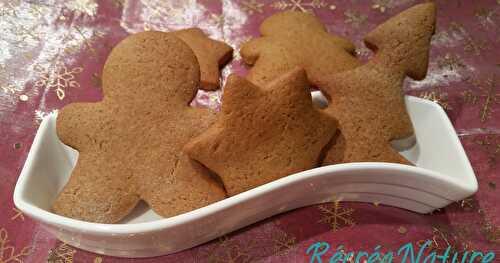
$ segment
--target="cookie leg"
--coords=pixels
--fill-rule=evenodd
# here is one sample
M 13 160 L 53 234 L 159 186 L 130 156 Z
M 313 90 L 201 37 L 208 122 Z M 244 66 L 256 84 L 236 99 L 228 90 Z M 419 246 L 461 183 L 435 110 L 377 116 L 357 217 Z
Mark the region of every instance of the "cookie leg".
M 240 54 L 245 64 L 252 65 L 258 60 L 264 41 L 262 38 L 256 38 L 258 39 L 253 39 L 243 44 L 240 49 Z
M 322 166 L 330 165 L 334 164 L 343 163 L 344 161 L 344 156 L 346 148 L 345 139 L 342 133 L 338 130 L 331 142 L 331 146 L 330 147 L 327 151 L 322 163 Z
M 93 178 L 89 177 L 90 173 L 81 167 L 92 167 L 89 169 L 95 169 L 96 165 L 89 158 L 87 160 L 80 158 L 69 181 L 55 201 L 52 208 L 54 212 L 60 215 L 85 221 L 101 223 L 116 223 L 130 213 L 139 201 L 139 197 L 127 190 L 125 185 L 112 180 L 104 173 L 99 173 L 99 178 Z
M 341 133 L 337 133 L 331 147 L 328 152 L 327 152 L 322 164 L 324 166 L 334 164 L 356 162 L 382 162 L 397 163 L 409 165 L 413 165 L 395 150 L 389 144 L 376 146 L 372 145 L 367 148 L 365 144 L 354 143 L 349 146 L 346 143 L 345 137 Z
M 156 187 L 148 187 L 147 191 L 140 191 L 144 194 L 142 197 L 156 213 L 164 217 L 170 217 L 197 209 L 218 201 L 224 199 L 226 195 L 220 179 L 213 175 L 204 167 L 200 164 L 190 159 L 183 153 L 178 162 L 172 175 L 165 175 L 163 179 L 163 185 Z
M 397 163 L 408 165 L 414 165 L 405 158 L 389 145 L 387 145 L 384 150 L 381 154 L 379 160 L 384 162 Z

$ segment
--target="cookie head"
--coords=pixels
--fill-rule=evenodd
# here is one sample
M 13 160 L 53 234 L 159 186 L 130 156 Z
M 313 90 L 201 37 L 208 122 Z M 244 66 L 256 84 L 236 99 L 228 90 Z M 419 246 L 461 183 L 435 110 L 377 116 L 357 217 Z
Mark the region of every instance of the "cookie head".
M 306 33 L 310 30 L 318 30 L 325 31 L 326 29 L 322 23 L 314 16 L 308 13 L 296 11 L 286 11 L 284 12 L 277 13 L 264 20 L 260 27 L 260 31 L 262 35 L 272 35 L 287 34 L 291 31 L 294 33 Z
M 115 47 L 109 56 L 104 66 L 103 75 L 103 85 L 104 101 L 113 101 L 117 106 L 130 107 L 117 102 L 125 100 L 129 103 L 141 105 L 147 103 L 159 103 L 164 102 L 168 99 L 169 104 L 176 104 L 187 105 L 192 99 L 197 91 L 200 77 L 200 71 L 196 57 L 191 49 L 178 38 L 174 37 L 166 37 L 164 32 L 151 31 L 134 34 L 125 39 Z M 148 53 L 143 51 L 149 49 Z

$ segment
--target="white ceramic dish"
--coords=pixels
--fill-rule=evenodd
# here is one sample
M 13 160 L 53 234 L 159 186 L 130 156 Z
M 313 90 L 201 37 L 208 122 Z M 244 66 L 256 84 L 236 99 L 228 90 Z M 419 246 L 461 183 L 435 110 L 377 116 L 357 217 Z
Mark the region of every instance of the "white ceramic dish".
M 187 249 L 276 214 L 303 206 L 336 200 L 374 202 L 403 208 L 421 213 L 427 213 L 474 194 L 477 190 L 477 182 L 473 171 L 457 136 L 447 116 L 440 106 L 430 101 L 408 96 L 405 101 L 415 129 L 417 143 L 400 153 L 415 163 L 417 167 L 386 163 L 353 163 L 321 167 L 292 175 L 202 208 L 175 217 L 162 219 L 143 204 L 139 205 L 134 212 L 119 224 L 99 224 L 80 221 L 50 213 L 50 205 L 66 182 L 77 159 L 77 152 L 61 143 L 56 135 L 55 128 L 56 115 L 51 115 L 44 119 L 37 133 L 25 164 L 17 183 L 14 194 L 15 205 L 27 215 L 38 221 L 62 241 L 79 248 L 101 254 L 122 257 L 148 257 L 168 254 Z

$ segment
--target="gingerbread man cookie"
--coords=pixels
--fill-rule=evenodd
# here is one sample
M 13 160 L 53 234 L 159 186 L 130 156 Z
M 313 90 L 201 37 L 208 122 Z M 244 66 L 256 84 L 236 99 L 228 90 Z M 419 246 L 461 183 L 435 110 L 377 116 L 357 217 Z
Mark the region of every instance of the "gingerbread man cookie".
M 328 75 L 327 79 L 317 85 L 333 100 L 330 106 L 325 110 L 339 120 L 339 128 L 341 132 L 324 160 L 325 165 L 330 164 L 352 162 L 388 162 L 408 164 L 410 163 L 390 146 L 390 140 L 407 138 L 413 134 L 413 126 L 406 109 L 402 88 L 404 79 L 408 76 L 416 80 L 422 80 L 426 75 L 429 57 L 430 41 L 435 29 L 435 16 L 436 8 L 434 3 L 423 3 L 415 6 L 390 19 L 368 34 L 365 39 L 366 45 L 375 52 L 374 57 L 366 64 L 349 71 Z
M 206 36 L 200 28 L 190 28 L 172 32 L 181 39 L 192 49 L 198 60 L 200 67 L 201 78 L 200 83 L 200 87 L 205 90 L 215 90 L 219 88 L 220 68 L 222 67 L 231 60 L 233 49 L 224 42 L 211 39 Z
M 182 148 L 186 142 L 206 129 L 213 121 L 214 115 L 205 110 L 192 108 L 188 105 L 195 94 L 199 83 L 199 67 L 193 51 L 181 40 L 173 34 L 160 32 L 143 32 L 128 37 L 116 46 L 107 59 L 103 72 L 103 101 L 95 103 L 77 103 L 66 106 L 60 112 L 57 119 L 57 132 L 61 140 L 79 151 L 79 158 L 69 181 L 53 204 L 53 210 L 58 214 L 81 220 L 103 223 L 114 223 L 126 216 L 141 199 L 147 202 L 156 213 L 165 217 L 172 216 L 204 206 L 224 198 L 225 194 L 223 189 L 210 175 L 206 169 L 195 163 L 182 153 Z
M 300 69 L 294 69 L 271 82 L 262 89 L 256 86 L 245 79 L 234 75 L 229 76 L 224 90 L 222 110 L 218 115 L 217 121 L 206 131 L 193 139 L 185 146 L 185 152 L 192 158 L 198 161 L 220 176 L 227 192 L 231 196 L 285 176 L 317 166 L 322 151 L 335 133 L 337 123 L 335 119 L 313 107 L 307 79 L 304 71 Z
M 253 65 L 246 78 L 258 86 L 264 85 L 275 78 L 297 67 L 305 69 L 309 80 L 312 84 L 330 74 L 354 68 L 360 64 L 353 54 L 355 50 L 354 45 L 345 39 L 338 37 L 327 32 L 323 24 L 313 15 L 308 13 L 292 11 L 287 11 L 272 15 L 263 21 L 260 27 L 262 37 L 249 41 L 242 46 L 240 53 L 245 63 Z

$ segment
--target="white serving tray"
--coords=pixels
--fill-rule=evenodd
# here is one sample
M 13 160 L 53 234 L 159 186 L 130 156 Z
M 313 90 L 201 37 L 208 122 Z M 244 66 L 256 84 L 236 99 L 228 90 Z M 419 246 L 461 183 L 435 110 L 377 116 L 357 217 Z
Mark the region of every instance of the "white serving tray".
M 75 150 L 61 143 L 56 134 L 55 128 L 56 118 L 55 114 L 46 117 L 39 128 L 16 186 L 14 194 L 15 205 L 24 213 L 42 224 L 62 241 L 79 248 L 100 254 L 122 257 L 149 257 L 169 254 L 193 247 L 273 215 L 304 206 L 333 201 L 356 201 L 385 204 L 410 210 L 420 213 L 427 213 L 474 194 L 478 187 L 476 178 L 460 142 L 447 116 L 440 106 L 433 102 L 415 97 L 406 96 L 406 105 L 415 128 L 416 144 L 400 153 L 416 164 L 416 167 L 389 163 L 354 163 L 326 166 L 294 174 L 191 212 L 165 219 L 158 216 L 142 203 L 125 219 L 119 224 L 97 224 L 67 218 L 50 212 L 51 204 L 67 181 L 76 162 L 78 154 Z

